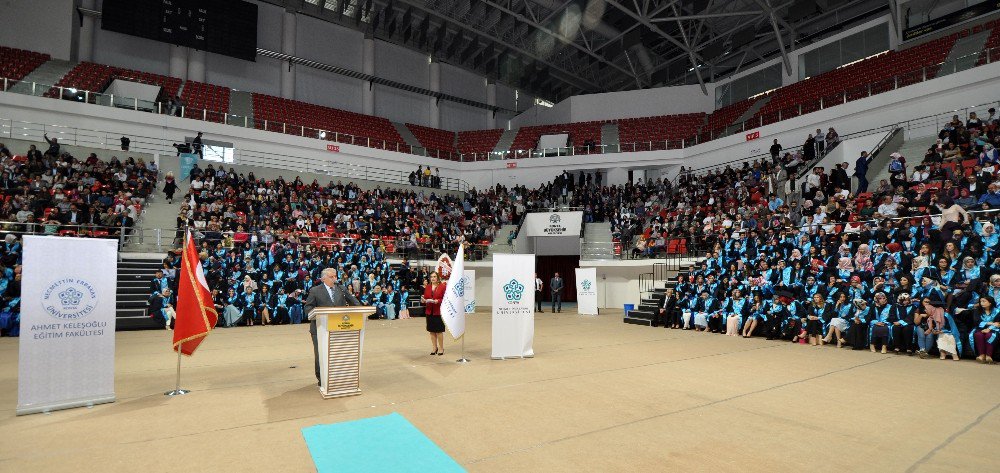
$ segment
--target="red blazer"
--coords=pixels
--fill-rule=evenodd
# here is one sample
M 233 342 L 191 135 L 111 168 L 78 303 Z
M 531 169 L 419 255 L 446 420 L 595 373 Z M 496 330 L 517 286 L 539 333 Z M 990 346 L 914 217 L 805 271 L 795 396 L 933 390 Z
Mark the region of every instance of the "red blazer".
M 440 305 L 446 291 L 446 283 L 443 282 L 438 285 L 436 290 L 432 290 L 432 286 L 429 284 L 425 286 L 424 295 L 422 296 L 426 299 L 433 299 L 438 302 L 429 302 L 425 303 L 425 316 L 441 316 Z

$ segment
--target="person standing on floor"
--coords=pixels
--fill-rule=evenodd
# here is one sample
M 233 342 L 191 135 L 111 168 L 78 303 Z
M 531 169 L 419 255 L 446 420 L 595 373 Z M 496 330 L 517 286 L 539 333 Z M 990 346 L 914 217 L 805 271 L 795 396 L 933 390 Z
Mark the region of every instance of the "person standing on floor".
M 552 297 L 552 312 L 561 312 L 561 301 L 564 284 L 563 280 L 558 272 L 556 272 L 550 282 L 550 289 Z
M 540 313 L 545 313 L 542 309 L 543 292 L 543 282 L 536 272 L 535 275 L 535 289 L 536 307 L 536 311 Z
M 445 328 L 441 314 L 441 304 L 445 294 L 446 284 L 442 282 L 439 273 L 435 271 L 430 273 L 429 282 L 425 287 L 421 300 L 425 305 L 426 330 L 429 334 L 433 345 L 434 351 L 429 355 L 444 355 L 443 339 L 443 335 Z

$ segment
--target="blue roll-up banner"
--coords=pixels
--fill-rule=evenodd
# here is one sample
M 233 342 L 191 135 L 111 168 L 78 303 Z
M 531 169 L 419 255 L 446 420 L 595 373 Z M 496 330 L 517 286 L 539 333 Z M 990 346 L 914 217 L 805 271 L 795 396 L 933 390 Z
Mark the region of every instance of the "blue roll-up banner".
M 191 172 L 195 165 L 198 159 L 198 155 L 191 153 L 181 153 L 179 156 L 180 169 L 179 170 L 180 180 L 185 181 L 189 179 Z

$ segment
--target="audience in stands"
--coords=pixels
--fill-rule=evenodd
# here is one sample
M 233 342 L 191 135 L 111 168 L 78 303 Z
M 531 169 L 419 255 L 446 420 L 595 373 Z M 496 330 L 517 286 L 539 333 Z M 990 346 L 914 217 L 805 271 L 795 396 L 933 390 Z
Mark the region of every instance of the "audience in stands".
M 61 150 L 58 141 L 53 138 L 47 151 L 41 155 L 33 144 L 24 156 L 12 156 L 5 154 L 0 162 L 0 193 L 3 197 L 0 213 L 4 230 L 16 232 L 105 237 L 118 237 L 124 231 L 127 235 L 140 215 L 146 199 L 155 188 L 158 172 L 155 165 L 129 157 L 123 162 L 114 156 L 109 162 L 100 161 L 94 153 L 82 162 L 67 153 L 54 154 Z

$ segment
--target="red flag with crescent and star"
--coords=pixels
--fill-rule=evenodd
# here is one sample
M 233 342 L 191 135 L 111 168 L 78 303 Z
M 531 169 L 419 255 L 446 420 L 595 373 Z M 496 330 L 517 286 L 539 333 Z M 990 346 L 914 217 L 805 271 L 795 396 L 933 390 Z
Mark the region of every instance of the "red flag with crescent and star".
M 191 356 L 203 340 L 216 325 L 218 317 L 211 294 L 204 276 L 203 269 L 190 230 L 186 235 L 179 275 L 179 284 L 176 308 L 176 316 L 173 337 L 174 352 L 180 350 L 182 354 Z

